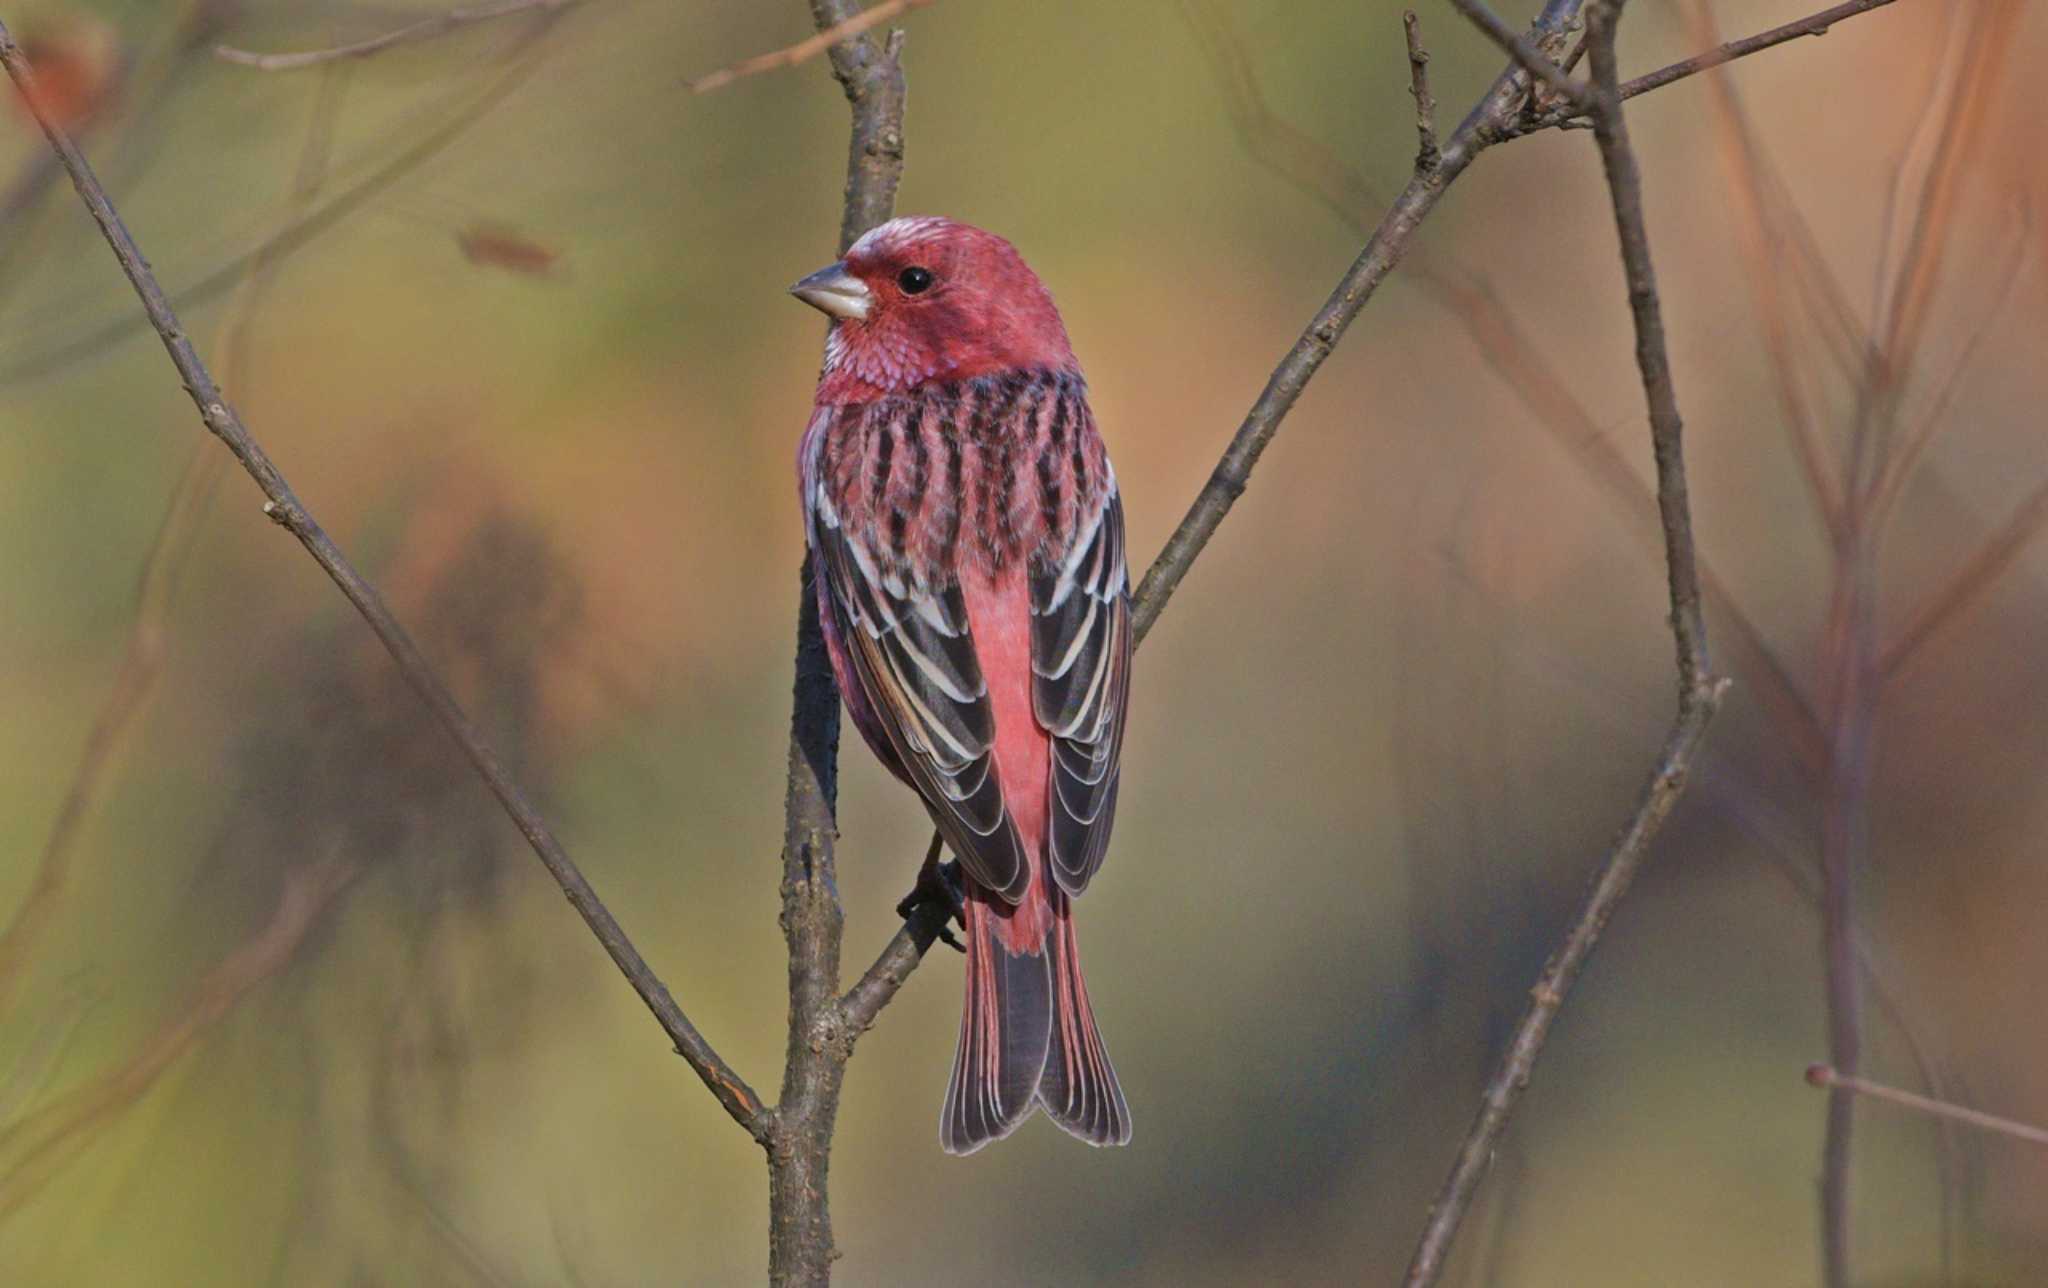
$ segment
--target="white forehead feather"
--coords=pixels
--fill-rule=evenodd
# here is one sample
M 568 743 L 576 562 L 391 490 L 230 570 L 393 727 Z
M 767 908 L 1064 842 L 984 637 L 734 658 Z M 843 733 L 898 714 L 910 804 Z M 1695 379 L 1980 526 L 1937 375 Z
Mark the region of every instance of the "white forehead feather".
M 892 219 L 875 227 L 858 239 L 848 251 L 848 255 L 873 254 L 885 248 L 901 249 L 929 237 L 937 235 L 953 225 L 951 220 L 935 216 L 910 216 Z

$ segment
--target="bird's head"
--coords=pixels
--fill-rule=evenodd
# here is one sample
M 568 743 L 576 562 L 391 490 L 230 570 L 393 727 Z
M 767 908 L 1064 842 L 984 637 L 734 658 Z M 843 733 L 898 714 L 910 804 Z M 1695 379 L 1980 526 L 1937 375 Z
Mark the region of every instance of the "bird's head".
M 1072 369 L 1075 364 L 1066 333 L 1050 294 L 1007 240 L 971 226 L 939 217 L 905 217 L 883 223 L 858 240 L 841 261 L 800 280 L 790 292 L 834 319 L 818 394 L 820 403 L 857 403 L 909 391 L 927 383 L 949 382 L 1025 368 Z

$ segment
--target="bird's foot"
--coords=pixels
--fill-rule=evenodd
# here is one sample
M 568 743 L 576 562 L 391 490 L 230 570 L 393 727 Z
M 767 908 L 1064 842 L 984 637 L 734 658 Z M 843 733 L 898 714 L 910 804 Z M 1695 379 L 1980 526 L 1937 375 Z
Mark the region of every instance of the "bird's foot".
M 942 864 L 938 860 L 940 846 L 935 844 L 927 855 L 914 888 L 897 904 L 897 914 L 908 922 L 928 908 L 942 908 L 945 912 L 936 925 L 936 937 L 961 953 L 965 947 L 953 933 L 950 923 L 956 920 L 964 927 L 965 894 L 958 863 L 952 860 Z

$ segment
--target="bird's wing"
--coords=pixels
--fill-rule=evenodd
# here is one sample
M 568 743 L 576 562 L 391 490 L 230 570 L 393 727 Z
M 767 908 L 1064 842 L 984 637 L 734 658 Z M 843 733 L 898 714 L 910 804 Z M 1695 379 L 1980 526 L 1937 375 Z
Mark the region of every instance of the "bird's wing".
M 1095 516 L 1083 526 L 1062 562 L 1034 567 L 1031 578 L 1031 643 L 1035 716 L 1051 738 L 1047 845 L 1053 879 L 1070 895 L 1079 895 L 1103 861 L 1115 812 L 1133 640 L 1122 505 L 1112 475 Z
M 1014 904 L 1023 898 L 1031 867 L 994 767 L 995 719 L 969 625 L 963 589 L 949 570 L 944 584 L 921 585 L 899 574 L 881 571 L 858 534 L 845 529 L 822 486 L 811 499 L 813 545 L 840 632 L 862 689 L 947 842 L 970 878 Z

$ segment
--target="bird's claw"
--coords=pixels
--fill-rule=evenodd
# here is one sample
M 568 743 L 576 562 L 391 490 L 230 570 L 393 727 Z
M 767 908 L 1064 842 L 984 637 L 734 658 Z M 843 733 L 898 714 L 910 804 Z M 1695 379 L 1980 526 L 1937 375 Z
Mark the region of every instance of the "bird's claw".
M 946 908 L 946 914 L 935 927 L 936 938 L 964 954 L 964 946 L 952 931 L 950 923 L 957 919 L 964 928 L 965 893 L 957 862 L 937 863 L 935 848 L 921 869 L 915 887 L 897 904 L 896 913 L 908 922 L 928 906 L 938 905 Z

